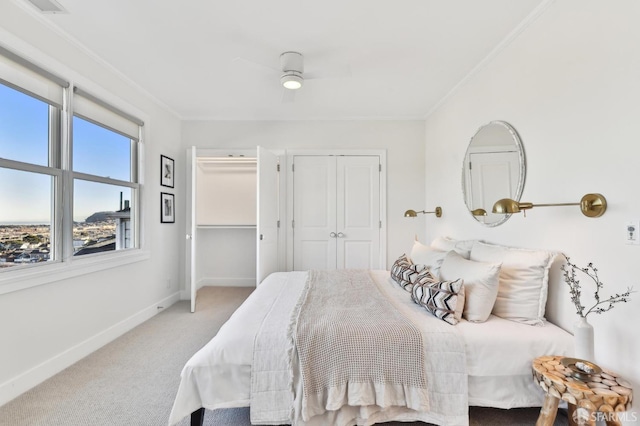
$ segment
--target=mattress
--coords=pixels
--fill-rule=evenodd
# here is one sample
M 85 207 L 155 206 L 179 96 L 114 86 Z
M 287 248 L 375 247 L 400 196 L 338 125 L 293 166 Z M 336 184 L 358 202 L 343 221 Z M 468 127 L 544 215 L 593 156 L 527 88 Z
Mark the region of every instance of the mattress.
M 492 316 L 484 323 L 459 322 L 455 327 L 464 340 L 467 361 L 469 405 L 503 408 L 541 406 L 544 395 L 531 379 L 531 361 L 538 356 L 551 354 L 560 355 L 571 355 L 573 351 L 571 334 L 548 322 L 541 326 L 526 325 Z M 188 361 L 182 372 L 182 378 L 170 418 L 170 424 L 175 424 L 192 412 L 202 407 L 210 409 L 250 406 L 251 376 L 251 367 L 254 339 L 263 320 L 281 289 L 290 281 L 304 284 L 307 273 L 303 271 L 274 273 L 265 279 L 220 329 L 217 335 Z M 413 303 L 408 293 L 391 281 L 388 270 L 371 271 L 371 276 L 402 309 L 415 324 L 426 323 L 425 316 L 434 318 L 421 307 Z

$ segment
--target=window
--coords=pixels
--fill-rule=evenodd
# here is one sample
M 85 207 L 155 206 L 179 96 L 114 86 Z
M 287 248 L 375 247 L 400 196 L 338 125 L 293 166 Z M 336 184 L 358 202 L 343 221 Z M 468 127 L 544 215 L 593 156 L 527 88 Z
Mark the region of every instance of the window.
M 52 108 L 49 104 L 5 85 L 0 85 L 0 158 L 4 158 L 44 166 L 49 166 L 49 109 Z
M 73 202 L 73 227 L 74 257 L 100 252 L 126 249 L 136 247 L 136 203 L 132 202 L 137 198 L 138 187 L 137 180 L 137 146 L 141 123 L 123 115 L 98 99 L 76 87 L 74 93 L 74 113 L 72 122 Z
M 73 167 L 74 171 L 110 178 L 131 181 L 131 152 L 133 139 L 76 116 L 73 117 Z
M 0 183 L 0 253 L 0 273 L 51 263 L 63 263 L 98 253 L 121 251 L 139 247 L 138 213 L 139 205 L 138 154 L 142 122 L 85 91 L 68 83 L 64 80 L 0 47 Z
M 37 98 L 32 94 L 20 91 L 2 82 L 0 86 L 0 181 L 4 183 L 0 187 L 0 272 L 12 266 L 22 266 L 49 261 L 55 258 L 56 245 L 54 228 L 56 189 L 61 177 L 61 169 L 54 167 L 58 162 L 53 155 L 52 145 L 59 144 L 59 106 Z
M 133 192 L 130 188 L 78 179 L 74 179 L 74 185 L 73 224 L 74 254 L 76 256 L 105 251 L 124 249 L 133 247 L 133 241 L 130 234 L 132 223 L 130 202 Z

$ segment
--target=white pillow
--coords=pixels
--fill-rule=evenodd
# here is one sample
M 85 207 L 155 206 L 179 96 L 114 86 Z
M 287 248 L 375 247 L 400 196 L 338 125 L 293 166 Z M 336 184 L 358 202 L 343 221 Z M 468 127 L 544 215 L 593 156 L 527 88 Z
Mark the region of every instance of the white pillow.
M 418 241 L 415 241 L 410 254 L 411 261 L 416 265 L 422 266 L 431 270 L 432 274 L 437 277 L 439 276 L 439 270 L 444 259 L 447 253 L 446 251 L 439 250 L 423 244 Z
M 500 269 L 500 263 L 493 263 L 479 262 L 465 259 L 460 255 L 454 251 L 448 253 L 443 262 L 440 269 L 440 279 L 448 281 L 453 281 L 459 278 L 463 279 L 465 292 L 465 304 L 463 313 L 463 317 L 471 322 L 484 322 L 489 318 L 498 293 L 498 289 Z
M 447 237 L 438 237 L 430 244 L 433 248 L 444 251 L 449 251 L 454 250 L 466 259 L 470 259 L 470 254 L 472 247 L 476 240 L 457 240 Z
M 556 254 L 548 251 L 524 249 L 478 242 L 473 247 L 471 254 L 471 260 L 490 262 L 502 262 L 498 294 L 493 310 L 494 315 L 514 321 L 532 325 L 543 325 L 548 289 L 549 270 Z

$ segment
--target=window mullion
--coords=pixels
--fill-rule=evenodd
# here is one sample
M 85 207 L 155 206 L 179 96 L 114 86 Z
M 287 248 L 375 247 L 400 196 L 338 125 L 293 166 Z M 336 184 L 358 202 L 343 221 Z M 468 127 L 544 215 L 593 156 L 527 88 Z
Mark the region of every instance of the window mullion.
M 60 176 L 61 172 L 59 169 L 27 163 L 22 162 L 13 160 L 9 160 L 4 158 L 0 158 L 0 167 L 5 168 L 16 170 L 36 173 L 49 175 L 54 176 Z
M 139 184 L 132 182 L 109 178 L 105 178 L 100 176 L 93 175 L 80 172 L 72 172 L 73 179 L 79 179 L 98 183 L 102 183 L 112 185 L 122 186 L 132 188 L 138 188 Z
M 52 181 L 51 190 L 51 198 L 50 215 L 51 219 L 50 228 L 50 259 L 57 261 L 61 261 L 62 245 L 61 233 L 62 227 L 62 216 L 59 212 L 59 207 L 62 202 L 62 183 L 61 166 L 62 162 L 61 155 L 62 131 L 64 127 L 63 117 L 64 115 L 60 108 L 51 106 L 49 108 L 49 166 L 58 172 Z
M 61 260 L 66 261 L 73 259 L 74 250 L 73 245 L 73 180 L 71 175 L 72 165 L 72 119 L 73 104 L 72 87 L 65 90 L 64 105 L 62 113 L 62 117 L 60 148 L 60 165 L 63 171 L 58 192 L 60 202 L 56 204 L 57 222 L 57 235 L 60 241 L 61 255 Z

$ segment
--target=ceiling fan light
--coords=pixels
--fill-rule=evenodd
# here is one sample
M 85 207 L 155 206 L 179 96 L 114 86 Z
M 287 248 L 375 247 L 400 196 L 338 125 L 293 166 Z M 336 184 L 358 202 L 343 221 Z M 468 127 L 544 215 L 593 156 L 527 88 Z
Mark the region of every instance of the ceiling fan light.
M 296 90 L 301 88 L 303 84 L 304 79 L 299 75 L 295 73 L 286 73 L 281 78 L 281 84 L 287 89 Z

